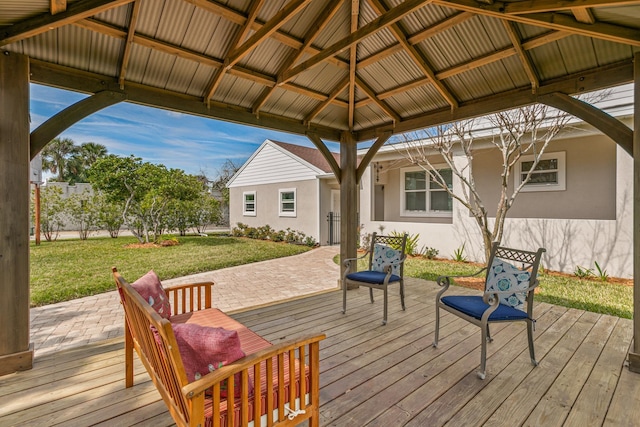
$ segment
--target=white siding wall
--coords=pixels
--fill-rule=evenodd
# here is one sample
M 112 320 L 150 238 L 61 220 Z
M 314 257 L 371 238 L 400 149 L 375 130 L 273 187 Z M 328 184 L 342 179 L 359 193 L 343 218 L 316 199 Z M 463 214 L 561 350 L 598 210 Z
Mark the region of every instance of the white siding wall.
M 230 188 L 283 182 L 308 180 L 315 179 L 320 172 L 311 168 L 275 147 L 269 144 L 265 144 L 253 158 L 235 178 L 231 184 Z

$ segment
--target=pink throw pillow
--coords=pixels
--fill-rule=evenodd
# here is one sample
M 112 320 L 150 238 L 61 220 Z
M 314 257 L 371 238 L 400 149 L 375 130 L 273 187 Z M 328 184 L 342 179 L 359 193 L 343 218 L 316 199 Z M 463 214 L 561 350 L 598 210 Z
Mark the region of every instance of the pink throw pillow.
M 241 348 L 240 341 L 237 331 L 233 331 L 220 328 L 202 326 L 195 324 L 173 324 L 173 330 L 188 380 L 192 382 L 219 368 L 245 356 Z M 241 389 L 241 378 L 239 373 L 234 375 L 234 397 L 240 397 Z M 221 397 L 227 398 L 226 381 L 221 386 Z M 252 384 L 249 384 L 249 393 L 252 393 Z
M 170 302 L 164 290 L 158 277 L 155 272 L 152 270 L 134 282 L 133 281 L 132 286 L 153 309 L 162 317 L 166 319 L 169 319 L 171 315 L 171 307 Z

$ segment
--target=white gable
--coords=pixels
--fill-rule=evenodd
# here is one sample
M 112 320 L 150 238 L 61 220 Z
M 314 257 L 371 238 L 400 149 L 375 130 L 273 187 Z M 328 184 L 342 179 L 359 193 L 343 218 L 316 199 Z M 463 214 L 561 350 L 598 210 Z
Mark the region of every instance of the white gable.
M 323 172 L 289 152 L 273 144 L 267 140 L 243 166 L 233 178 L 229 182 L 228 187 L 237 187 L 255 185 L 316 179 Z

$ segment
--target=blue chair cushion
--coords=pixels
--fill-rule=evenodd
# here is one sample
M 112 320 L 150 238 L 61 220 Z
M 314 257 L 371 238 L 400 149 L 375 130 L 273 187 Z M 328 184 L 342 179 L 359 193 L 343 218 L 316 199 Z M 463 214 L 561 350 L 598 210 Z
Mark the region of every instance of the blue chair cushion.
M 347 279 L 360 282 L 364 282 L 374 284 L 383 284 L 386 273 L 382 272 L 374 271 L 361 271 L 353 273 L 346 275 Z M 389 283 L 394 282 L 400 281 L 400 277 L 394 274 L 392 274 L 389 279 Z
M 490 307 L 489 305 L 484 302 L 481 296 L 447 296 L 440 299 L 444 304 L 474 318 L 479 320 L 486 309 Z M 521 310 L 503 304 L 499 304 L 497 309 L 490 315 L 489 320 L 492 321 L 502 321 L 527 319 L 528 317 L 527 313 Z

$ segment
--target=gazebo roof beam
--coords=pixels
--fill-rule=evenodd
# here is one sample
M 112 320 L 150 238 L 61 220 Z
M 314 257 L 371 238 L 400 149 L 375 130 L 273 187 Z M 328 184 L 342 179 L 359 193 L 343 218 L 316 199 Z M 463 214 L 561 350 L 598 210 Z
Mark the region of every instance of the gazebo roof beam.
M 55 15 L 59 13 L 64 12 L 67 8 L 67 0 L 51 0 L 50 5 L 51 15 Z
M 34 36 L 63 26 L 102 12 L 106 10 L 132 2 L 134 0 L 87 0 L 72 3 L 66 10 L 53 15 L 49 13 L 37 16 L 12 26 L 4 27 L 0 29 L 0 46 L 2 46 Z
M 570 16 L 557 13 L 527 13 L 523 10 L 521 14 L 504 12 L 501 4 L 496 4 L 489 6 L 481 6 L 474 0 L 432 0 L 436 4 L 446 7 L 513 21 L 525 24 L 548 28 L 560 31 L 564 31 L 583 36 L 636 46 L 640 46 L 640 35 L 636 29 L 618 26 L 604 23 L 584 24 L 576 21 Z M 630 3 L 626 1 L 613 1 L 606 3 L 607 7 L 621 5 Z M 535 4 L 538 2 L 518 2 L 517 3 Z M 574 8 L 579 5 L 574 2 L 570 2 Z M 558 1 L 555 6 L 554 11 L 559 9 Z M 597 5 L 603 6 L 606 2 L 601 1 Z M 580 2 L 583 7 L 586 2 Z M 632 3 L 639 3 L 637 0 Z
M 136 34 L 133 39 L 133 43 L 172 55 L 191 60 L 200 64 L 220 69 L 223 65 L 223 61 L 188 49 L 142 35 Z M 235 65 L 228 73 L 258 83 L 270 88 L 276 86 L 276 78 L 251 70 Z M 105 24 L 93 19 L 85 19 L 74 24 L 76 25 L 114 37 L 124 39 L 127 37 L 127 33 L 115 27 Z M 283 88 L 297 92 L 316 99 L 325 100 L 328 96 L 289 83 L 282 86 Z M 331 102 L 342 107 L 346 107 L 346 103 L 339 100 L 332 100 Z
M 249 10 L 247 19 L 240 30 L 236 33 L 227 50 L 227 57 L 225 60 L 225 65 L 229 59 L 229 53 L 244 40 L 257 16 L 258 12 L 262 6 L 265 0 L 257 0 L 252 2 Z M 228 69 L 223 66 L 214 77 L 207 90 L 204 99 L 207 104 L 210 100 L 221 82 L 224 75 Z
M 593 24 L 597 22 L 590 8 L 584 7 L 577 7 L 571 9 L 571 11 L 577 21 L 582 23 L 589 24 Z
M 526 14 L 538 12 L 548 12 L 564 10 L 571 11 L 575 8 L 613 7 L 640 4 L 639 0 L 561 0 L 537 0 L 533 1 L 510 2 L 499 2 L 495 4 L 495 9 L 499 8 L 503 9 L 504 13 L 511 14 Z
M 313 67 L 358 43 L 367 37 L 396 22 L 405 16 L 426 5 L 433 2 L 435 0 L 407 0 L 384 14 L 373 20 L 348 36 L 330 46 L 314 56 L 295 67 L 282 74 L 278 79 L 279 84 L 285 83 L 306 70 Z
M 507 20 L 502 20 L 503 24 L 508 35 L 524 69 L 531 82 L 532 91 L 535 93 L 539 85 L 539 79 L 536 73 L 535 68 L 526 52 L 521 45 L 521 41 L 514 27 L 514 23 Z
M 133 6 L 129 22 L 129 27 L 127 33 L 125 44 L 120 66 L 119 77 L 119 83 L 121 88 L 125 87 L 124 86 L 126 73 L 129 62 L 130 57 L 133 44 L 133 38 L 135 34 L 135 29 L 137 22 L 140 10 L 141 0 L 134 0 Z
M 288 69 L 298 61 L 302 56 L 307 48 L 311 46 L 312 43 L 320 32 L 324 29 L 330 20 L 334 17 L 343 1 L 341 0 L 332 0 L 330 4 L 325 7 L 314 23 L 309 29 L 305 35 L 303 44 L 301 48 L 292 52 L 280 68 L 278 73 L 282 73 Z M 254 104 L 252 110 L 254 114 L 258 114 L 263 105 L 266 103 L 270 96 L 274 93 L 276 86 L 265 88 Z
M 435 75 L 437 79 L 442 80 L 453 76 L 488 64 L 515 55 L 517 50 L 513 47 L 509 47 L 487 55 L 483 57 L 437 72 Z M 529 50 L 543 45 L 566 37 L 570 35 L 569 33 L 556 31 L 551 31 L 535 37 L 523 42 L 521 46 L 525 50 Z M 423 85 L 429 83 L 427 78 L 421 78 L 395 87 L 382 92 L 378 93 L 378 98 L 382 100 L 387 98 Z M 366 105 L 372 101 L 370 99 L 366 99 L 359 102 L 358 106 Z
M 305 123 L 309 123 L 323 110 L 330 104 L 334 101 L 337 96 L 345 90 L 350 81 L 350 77 L 348 74 L 334 89 L 327 99 L 322 102 L 310 113 L 304 119 Z
M 457 110 L 443 109 L 404 119 L 400 124 L 390 124 L 377 126 L 361 130 L 356 135 L 356 141 L 363 141 L 372 139 L 384 131 L 392 131 L 396 134 L 478 116 L 486 115 L 491 113 L 537 102 L 539 96 L 555 92 L 567 94 L 574 94 L 580 92 L 587 92 L 627 83 L 633 81 L 633 64 L 630 60 L 582 72 L 573 74 L 563 78 L 541 83 L 537 93 L 533 94 L 529 88 L 518 89 L 505 93 L 490 96 L 461 104 Z
M 392 33 L 409 56 L 420 69 L 429 81 L 446 101 L 454 108 L 458 107 L 458 102 L 448 88 L 441 81 L 437 79 L 431 66 L 417 49 L 409 42 L 405 33 L 397 22 L 390 25 L 390 29 Z M 387 12 L 387 7 L 378 0 L 369 0 L 375 11 L 381 15 Z M 377 97 L 373 98 L 369 97 L 377 102 L 380 102 Z
M 225 68 L 229 68 L 233 66 L 256 47 L 260 43 L 269 37 L 283 25 L 285 24 L 307 6 L 311 0 L 291 0 L 287 5 L 278 12 L 266 23 L 239 47 L 232 49 L 228 57 L 225 61 Z
M 380 108 L 388 115 L 389 115 L 394 122 L 399 123 L 402 119 L 397 112 L 396 112 L 388 105 L 384 102 L 380 100 L 370 87 L 358 77 L 356 75 L 356 85 L 360 87 L 375 104 Z

